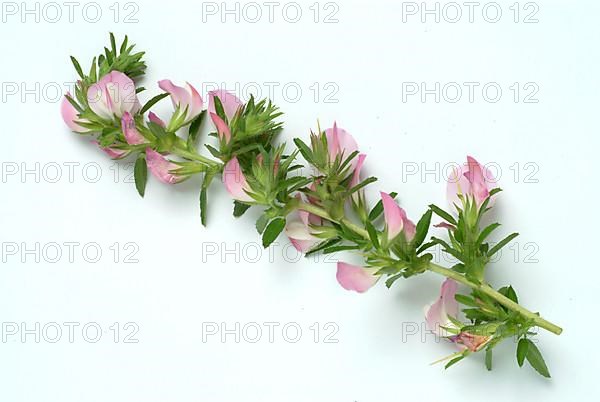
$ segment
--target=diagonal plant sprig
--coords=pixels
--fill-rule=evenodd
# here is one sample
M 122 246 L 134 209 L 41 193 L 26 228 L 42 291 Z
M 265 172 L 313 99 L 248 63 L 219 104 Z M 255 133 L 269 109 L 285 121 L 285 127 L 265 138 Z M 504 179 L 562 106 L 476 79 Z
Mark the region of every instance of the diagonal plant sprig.
M 210 156 L 203 155 L 198 149 L 201 128 L 207 116 L 206 109 L 189 119 L 190 105 L 177 104 L 169 123 L 164 123 L 151 116 L 151 109 L 170 94 L 166 92 L 155 96 L 142 106 L 133 109 L 131 128 L 140 135 L 139 143 L 132 143 L 120 116 L 101 116 L 90 105 L 88 91 L 107 75 L 117 71 L 136 81 L 135 95 L 145 90 L 136 82 L 143 77 L 146 67 L 142 52 L 134 53 L 127 36 L 118 48 L 112 33 L 109 46 L 93 61 L 87 75 L 76 58 L 71 59 L 79 77 L 74 96 L 67 95 L 66 99 L 76 111 L 75 123 L 84 129 L 81 133 L 93 136 L 103 149 L 118 153 L 118 157 L 135 156 L 135 187 L 141 196 L 145 194 L 150 154 L 169 155 L 178 159 L 164 160 L 168 166 L 164 174 L 175 183 L 197 174 L 203 176 L 199 205 L 202 224 L 206 224 L 208 189 L 215 178 L 220 176 L 235 200 L 232 214 L 240 218 L 251 206 L 263 210 L 255 225 L 265 247 L 270 245 L 290 226 L 293 214 L 303 214 L 311 238 L 316 240 L 305 255 L 354 251 L 364 258 L 365 266 L 374 278 L 385 277 L 388 288 L 399 280 L 431 272 L 453 280 L 469 289 L 469 294 L 456 294 L 453 301 L 460 304 L 467 323 L 449 315 L 450 325 L 444 328 L 454 341 L 468 346 L 446 359 L 448 368 L 473 353 L 484 351 L 486 368 L 491 371 L 493 350 L 503 339 L 518 339 L 516 353 L 518 366 L 523 366 L 525 359 L 541 375 L 549 377 L 550 373 L 538 348 L 532 340 L 537 327 L 559 335 L 563 329 L 519 304 L 516 291 L 510 285 L 495 289 L 486 281 L 486 269 L 494 256 L 518 235 L 513 233 L 493 245 L 488 239 L 501 225 L 495 222 L 482 228 L 482 223 L 500 189 L 493 189 L 481 200 L 461 193 L 451 212 L 431 204 L 415 226 L 406 218 L 403 229 L 393 237 L 385 202 L 397 197 L 397 193 L 382 194 L 382 200 L 370 207 L 364 189 L 377 180 L 374 176 L 361 181 L 359 172 L 365 157 L 357 151 L 348 152 L 338 144 L 337 126 L 330 133 L 319 128 L 311 134 L 309 144 L 298 138 L 294 138 L 295 150 L 286 153 L 287 145 L 274 143 L 283 126 L 279 119 L 281 112 L 270 101 L 251 98 L 228 115 L 224 99 L 214 96 L 214 111 L 210 113 L 217 130 L 209 135 L 217 142 L 203 144 Z M 458 261 L 454 266 L 446 267 L 434 263 L 430 249 L 437 246 Z M 434 217 L 442 219 L 440 226 L 447 229 L 448 240 L 428 235 Z M 307 164 L 298 163 L 299 155 Z M 338 152 L 331 152 L 337 146 Z

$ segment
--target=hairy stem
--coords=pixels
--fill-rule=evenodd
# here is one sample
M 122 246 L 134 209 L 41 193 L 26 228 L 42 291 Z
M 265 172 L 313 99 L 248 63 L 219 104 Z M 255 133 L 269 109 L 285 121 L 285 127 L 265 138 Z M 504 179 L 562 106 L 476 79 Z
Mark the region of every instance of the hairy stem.
M 523 316 L 531 320 L 538 326 L 558 335 L 562 334 L 562 328 L 546 320 L 537 314 L 530 311 L 506 297 L 485 283 L 476 283 L 469 280 L 463 275 L 452 270 L 430 262 L 427 269 L 432 272 L 439 274 L 452 279 L 473 289 L 475 289 L 489 296 L 502 305 L 511 310 L 517 312 Z M 334 221 L 328 212 L 317 206 L 306 203 L 298 203 L 297 209 L 303 210 L 330 221 Z M 336 223 L 342 223 L 358 234 L 369 240 L 369 236 L 367 231 L 345 218 Z

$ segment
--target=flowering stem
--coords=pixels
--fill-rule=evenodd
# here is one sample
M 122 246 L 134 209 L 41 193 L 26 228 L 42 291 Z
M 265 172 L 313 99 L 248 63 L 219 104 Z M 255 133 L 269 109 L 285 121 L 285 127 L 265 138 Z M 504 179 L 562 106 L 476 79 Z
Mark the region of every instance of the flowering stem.
M 210 167 L 214 168 L 221 167 L 221 164 L 195 152 L 191 152 L 184 146 L 180 144 L 176 143 L 172 150 L 172 153 L 178 156 L 191 160 L 200 162 Z
M 523 316 L 531 320 L 538 326 L 558 335 L 562 334 L 562 328 L 546 320 L 537 314 L 530 311 L 500 293 L 485 283 L 476 283 L 469 280 L 463 275 L 450 269 L 441 266 L 430 262 L 427 267 L 427 270 L 444 276 L 450 278 L 471 288 L 479 291 L 489 296 L 502 305 L 511 310 L 517 312 Z M 317 206 L 306 203 L 298 203 L 297 208 L 308 212 L 330 221 L 335 222 L 327 211 Z M 342 223 L 358 234 L 369 240 L 369 235 L 367 231 L 345 218 L 343 218 L 336 223 Z
M 478 284 L 470 281 L 464 276 L 459 273 L 452 270 L 430 262 L 427 268 L 430 272 L 431 271 L 452 279 L 473 289 L 480 291 L 489 296 L 505 307 L 509 309 L 517 312 L 523 316 L 531 320 L 538 326 L 558 335 L 562 334 L 562 328 L 544 319 L 536 313 L 531 312 L 495 290 L 486 283 L 482 283 Z
M 327 220 L 334 222 L 336 222 L 327 211 L 317 206 L 310 204 L 301 202 L 297 205 L 297 209 L 303 210 Z M 342 223 L 352 230 L 356 233 L 362 236 L 367 239 L 369 239 L 369 235 L 367 231 L 345 218 L 343 218 L 336 223 Z

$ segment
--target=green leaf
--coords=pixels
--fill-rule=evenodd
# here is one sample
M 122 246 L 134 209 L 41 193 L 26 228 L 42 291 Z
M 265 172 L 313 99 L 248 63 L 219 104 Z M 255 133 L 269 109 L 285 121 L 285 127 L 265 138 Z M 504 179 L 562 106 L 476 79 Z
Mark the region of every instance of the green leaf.
M 259 234 L 262 234 L 264 231 L 269 221 L 269 216 L 266 214 L 264 214 L 260 216 L 255 225 L 257 230 Z
M 329 239 L 322 242 L 318 244 L 311 249 L 307 252 L 305 253 L 305 257 L 307 257 L 313 254 L 317 253 L 334 245 L 338 243 L 343 239 L 339 238 L 332 238 L 334 239 Z
M 528 352 L 528 348 L 529 344 L 527 338 L 523 338 L 519 340 L 516 353 L 517 361 L 519 367 L 522 367 Z
M 85 79 L 85 76 L 79 63 L 75 57 L 71 56 L 70 57 L 76 71 L 81 78 L 81 79 Z
M 445 369 L 447 369 L 460 361 L 465 358 L 465 355 L 461 355 L 451 360 L 445 365 Z
M 493 370 L 492 369 L 492 356 L 493 358 L 492 352 L 493 354 L 492 349 L 488 348 L 489 349 L 486 349 L 485 357 L 485 361 L 486 369 L 489 371 Z
M 117 51 L 116 46 L 116 42 L 114 34 L 112 32 L 109 34 L 110 38 L 111 47 L 112 55 L 113 53 L 116 57 Z
M 311 149 L 300 139 L 296 137 L 293 141 L 304 158 L 307 162 L 312 163 L 313 159 L 313 153 Z
M 420 246 L 424 241 L 429 229 L 433 212 L 430 208 L 420 219 L 416 226 L 416 233 L 414 237 L 413 242 L 415 248 Z
M 214 98 L 215 111 L 218 116 L 226 123 L 229 123 L 226 114 L 225 114 L 223 105 L 219 97 L 214 95 L 213 100 Z
M 285 227 L 286 222 L 285 218 L 278 217 L 272 220 L 267 226 L 263 234 L 262 239 L 263 247 L 267 248 L 270 245 L 274 242 Z
M 187 145 L 188 148 L 191 152 L 195 147 L 196 139 L 197 139 L 200 128 L 204 119 L 206 115 L 206 111 L 202 111 L 197 118 L 193 120 L 189 127 Z
M 139 114 L 143 114 L 145 113 L 152 107 L 161 100 L 169 96 L 169 93 L 162 93 L 152 98 L 140 109 Z
M 497 291 L 514 302 L 518 304 L 518 298 L 516 293 L 513 287 L 511 286 L 506 286 L 501 288 Z
M 482 230 L 477 240 L 476 244 L 477 246 L 483 243 L 483 242 L 494 230 L 500 226 L 500 224 L 498 223 L 493 223 L 488 226 Z
M 377 231 L 370 221 L 366 221 L 365 224 L 368 233 L 371 241 L 374 247 L 374 248 L 378 249 L 380 248 L 380 244 Z
M 511 241 L 519 235 L 518 233 L 512 233 L 512 234 L 508 236 L 495 245 L 488 253 L 488 257 L 491 257 L 510 242 Z
M 147 166 L 144 154 L 140 154 L 137 159 L 134 166 L 134 173 L 135 185 L 138 192 L 141 197 L 144 197 L 147 180 Z
M 431 210 L 443 219 L 447 221 L 449 223 L 456 226 L 458 224 L 457 223 L 453 216 L 451 215 L 447 212 L 433 204 L 429 206 Z
M 381 200 L 379 200 L 375 207 L 370 211 L 369 216 L 369 220 L 373 221 L 379 217 L 383 212 L 383 204 Z M 396 198 L 397 194 L 396 192 L 393 192 L 389 194 L 394 200 Z
M 325 254 L 330 254 L 342 251 L 348 251 L 355 250 L 359 249 L 359 246 L 355 245 L 339 245 L 341 246 L 337 246 L 329 247 L 323 250 L 324 255 Z
M 199 202 L 200 204 L 200 212 L 201 222 L 203 226 L 206 226 L 206 221 L 207 199 L 207 192 L 208 188 L 214 177 L 214 172 L 207 172 L 204 177 L 201 190 Z
M 252 206 L 235 200 L 234 203 L 234 209 L 233 216 L 237 218 L 242 216 L 242 215 Z
M 547 378 L 551 377 L 547 367 L 541 353 L 535 344 L 531 340 L 527 339 L 528 344 L 528 348 L 526 358 L 530 365 L 541 375 Z
M 458 302 L 467 306 L 476 307 L 480 307 L 475 300 L 475 299 L 469 296 L 464 295 L 460 294 L 455 294 L 455 300 Z
M 403 274 L 400 273 L 391 277 L 386 280 L 385 284 L 388 289 L 392 286 L 395 281 L 403 277 Z

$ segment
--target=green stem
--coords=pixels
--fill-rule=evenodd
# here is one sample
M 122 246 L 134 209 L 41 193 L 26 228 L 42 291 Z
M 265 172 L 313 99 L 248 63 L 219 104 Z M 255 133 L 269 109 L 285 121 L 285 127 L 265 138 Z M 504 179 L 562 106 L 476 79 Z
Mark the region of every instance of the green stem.
M 562 334 L 562 328 L 546 320 L 537 314 L 530 311 L 495 290 L 487 284 L 483 283 L 478 284 L 469 280 L 463 275 L 452 270 L 430 262 L 427 269 L 432 272 L 439 274 L 452 279 L 471 288 L 479 291 L 487 295 L 510 310 L 514 311 L 531 320 L 538 326 L 558 335 Z M 310 204 L 301 202 L 295 208 L 303 210 L 330 221 L 334 222 L 329 213 L 320 207 Z M 345 218 L 336 223 L 343 223 L 352 230 L 366 239 L 370 239 L 367 231 Z
M 546 320 L 537 314 L 530 311 L 495 290 L 487 284 L 483 283 L 478 284 L 470 281 L 463 275 L 450 269 L 441 266 L 433 263 L 429 263 L 428 270 L 452 279 L 471 288 L 479 291 L 489 296 L 502 305 L 513 311 L 517 312 L 523 316 L 531 320 L 538 326 L 558 335 L 562 334 L 562 328 Z
M 180 144 L 175 144 L 172 150 L 173 153 L 178 156 L 203 163 L 213 168 L 220 167 L 221 164 L 195 152 L 191 152 L 184 147 Z

